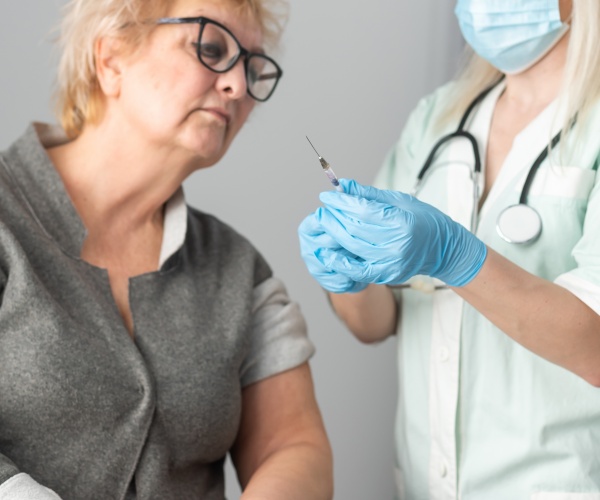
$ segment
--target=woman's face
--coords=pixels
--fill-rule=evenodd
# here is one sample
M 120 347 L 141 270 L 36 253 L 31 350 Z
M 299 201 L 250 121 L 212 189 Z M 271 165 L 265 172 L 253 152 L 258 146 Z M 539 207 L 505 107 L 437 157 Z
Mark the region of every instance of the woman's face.
M 160 148 L 175 151 L 192 162 L 195 169 L 215 164 L 223 156 L 235 136 L 245 122 L 255 102 L 247 93 L 243 57 L 228 72 L 219 74 L 211 71 L 200 63 L 196 54 L 196 45 L 199 29 L 199 24 L 159 25 L 142 48 L 124 62 L 118 99 L 119 111 L 136 133 L 141 133 L 143 139 Z M 167 17 L 191 17 L 204 16 L 225 25 L 235 36 L 243 47 L 253 52 L 261 51 L 262 35 L 258 24 L 233 14 L 228 8 L 209 1 L 178 0 L 168 13 Z

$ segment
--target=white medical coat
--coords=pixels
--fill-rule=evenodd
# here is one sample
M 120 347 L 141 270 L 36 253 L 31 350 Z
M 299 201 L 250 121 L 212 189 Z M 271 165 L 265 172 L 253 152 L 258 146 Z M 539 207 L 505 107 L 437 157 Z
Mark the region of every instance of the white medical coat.
M 399 397 L 396 424 L 398 497 L 413 500 L 600 500 L 600 391 L 569 371 L 547 361 L 520 346 L 449 289 L 428 294 L 413 290 L 397 292 L 403 306 L 398 332 Z M 597 173 L 600 148 L 600 105 L 593 109 L 579 136 L 564 139 L 566 149 L 561 154 L 571 159 L 563 164 L 559 145 L 539 169 L 527 201 L 540 213 L 544 225 L 540 238 L 532 244 L 518 245 L 505 242 L 496 232 L 496 219 L 503 209 L 518 202 L 524 180 L 535 159 L 563 124 L 564 113 L 554 101 L 514 139 L 514 143 L 480 212 L 476 233 L 487 245 L 526 270 L 563 286 L 600 314 L 600 188 Z M 436 128 L 439 115 L 448 102 L 452 83 L 423 99 L 411 116 L 397 146 L 391 152 L 376 179 L 376 187 L 411 192 L 420 169 L 437 139 L 456 128 L 457 123 Z M 468 228 L 473 206 L 473 190 L 470 174 L 473 164 L 472 148 L 461 138 L 442 149 L 417 197 L 439 208 Z M 473 113 L 466 128 L 477 137 L 485 169 L 486 146 L 493 111 L 504 84 L 493 90 Z

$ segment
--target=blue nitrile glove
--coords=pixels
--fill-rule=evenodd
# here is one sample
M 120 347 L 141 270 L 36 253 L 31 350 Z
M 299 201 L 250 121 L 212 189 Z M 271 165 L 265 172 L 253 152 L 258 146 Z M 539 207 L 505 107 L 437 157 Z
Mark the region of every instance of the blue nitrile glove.
M 476 276 L 483 264 L 487 254 L 487 246 L 465 228 L 434 207 L 402 192 L 381 190 L 359 184 L 352 180 L 342 179 L 340 183 L 345 193 L 331 191 L 321 193 L 320 198 L 326 208 L 315 212 L 322 229 L 347 251 L 341 252 L 331 248 L 322 248 L 317 257 L 329 271 L 341 274 L 354 281 L 384 284 L 401 284 L 415 275 L 425 275 L 437 278 L 451 286 L 464 286 Z
M 318 221 L 319 216 L 313 213 L 303 220 L 298 229 L 298 233 L 300 242 L 301 254 L 311 275 L 316 279 L 323 288 L 331 292 L 338 293 L 354 293 L 362 290 L 369 284 L 365 283 L 358 283 L 344 275 L 329 269 L 326 266 L 320 259 L 321 252 L 325 249 L 340 255 L 344 255 L 351 259 L 356 257 L 345 250 L 334 240 L 324 232 Z

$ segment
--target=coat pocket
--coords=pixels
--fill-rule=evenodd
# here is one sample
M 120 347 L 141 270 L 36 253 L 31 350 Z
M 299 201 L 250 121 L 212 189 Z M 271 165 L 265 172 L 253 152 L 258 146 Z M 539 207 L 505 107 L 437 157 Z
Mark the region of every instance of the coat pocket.
M 553 165 L 538 170 L 532 184 L 529 192 L 530 196 L 549 196 L 562 198 L 587 199 L 594 185 L 596 171 L 573 166 L 559 166 Z
M 531 495 L 530 500 L 600 500 L 600 492 L 588 493 L 580 493 L 558 492 L 539 492 Z

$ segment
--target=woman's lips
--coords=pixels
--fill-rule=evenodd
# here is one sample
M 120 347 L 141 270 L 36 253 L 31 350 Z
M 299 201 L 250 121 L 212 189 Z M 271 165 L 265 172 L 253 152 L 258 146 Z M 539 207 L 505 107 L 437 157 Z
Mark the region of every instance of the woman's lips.
M 221 120 L 226 124 L 229 124 L 231 117 L 229 113 L 225 110 L 222 108 L 210 107 L 201 108 L 203 112 L 204 111 L 216 117 Z

